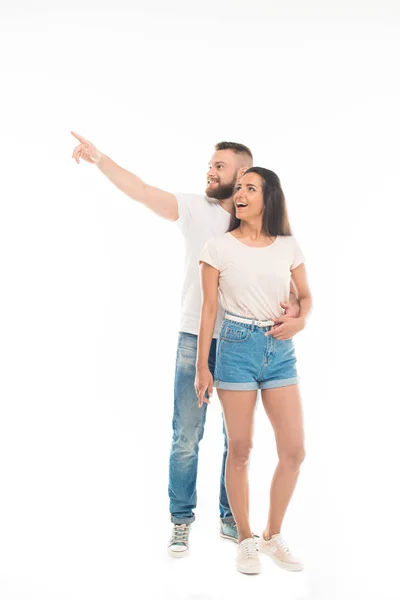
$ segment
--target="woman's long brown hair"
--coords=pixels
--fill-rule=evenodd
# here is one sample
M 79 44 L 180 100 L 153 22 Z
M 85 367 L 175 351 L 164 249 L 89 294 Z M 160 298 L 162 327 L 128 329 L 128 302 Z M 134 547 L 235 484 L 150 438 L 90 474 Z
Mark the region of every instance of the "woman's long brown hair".
M 279 178 L 273 171 L 260 167 L 252 167 L 247 170 L 245 174 L 252 173 L 256 173 L 262 178 L 262 183 L 264 206 L 262 229 L 267 236 L 290 236 L 292 233 L 288 217 L 285 198 Z M 228 232 L 232 231 L 240 226 L 241 220 L 237 218 L 234 210 L 231 216 Z

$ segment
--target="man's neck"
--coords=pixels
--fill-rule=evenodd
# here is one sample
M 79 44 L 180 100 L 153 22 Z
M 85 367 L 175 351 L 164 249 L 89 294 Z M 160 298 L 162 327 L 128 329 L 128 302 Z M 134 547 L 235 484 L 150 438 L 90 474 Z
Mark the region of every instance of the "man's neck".
M 227 212 L 230 214 L 232 214 L 233 210 L 233 197 L 230 197 L 230 198 L 223 200 L 218 201 L 219 205 Z

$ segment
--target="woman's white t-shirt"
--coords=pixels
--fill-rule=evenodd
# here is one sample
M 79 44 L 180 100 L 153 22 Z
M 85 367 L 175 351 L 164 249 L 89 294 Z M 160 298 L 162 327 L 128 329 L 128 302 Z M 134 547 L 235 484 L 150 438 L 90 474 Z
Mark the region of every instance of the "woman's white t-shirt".
M 219 270 L 219 289 L 221 304 L 225 310 L 239 316 L 260 320 L 266 320 L 280 317 L 284 312 L 280 302 L 289 302 L 291 271 L 304 262 L 304 257 L 295 238 L 291 236 L 277 236 L 273 243 L 265 247 L 255 247 L 246 245 L 230 233 L 225 234 L 207 241 L 200 256 L 199 262 L 204 262 Z

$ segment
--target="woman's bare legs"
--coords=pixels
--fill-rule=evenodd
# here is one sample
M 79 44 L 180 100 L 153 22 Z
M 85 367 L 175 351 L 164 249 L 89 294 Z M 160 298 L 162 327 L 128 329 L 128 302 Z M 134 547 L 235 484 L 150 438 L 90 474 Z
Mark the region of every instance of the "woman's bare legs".
M 274 430 L 279 461 L 272 480 L 270 491 L 270 502 L 268 522 L 263 533 L 266 540 L 275 534 L 280 533 L 283 520 L 298 479 L 301 464 L 305 458 L 304 443 L 303 420 L 300 394 L 298 385 L 294 385 L 262 391 L 262 399 L 265 410 Z
M 228 441 L 228 453 L 226 462 L 225 481 L 229 502 L 238 530 L 238 539 L 239 543 L 244 539 L 253 537 L 249 522 L 249 497 L 248 474 L 248 463 L 252 445 L 254 412 L 257 398 L 257 391 L 235 391 L 218 389 L 217 392 L 223 408 L 226 429 Z

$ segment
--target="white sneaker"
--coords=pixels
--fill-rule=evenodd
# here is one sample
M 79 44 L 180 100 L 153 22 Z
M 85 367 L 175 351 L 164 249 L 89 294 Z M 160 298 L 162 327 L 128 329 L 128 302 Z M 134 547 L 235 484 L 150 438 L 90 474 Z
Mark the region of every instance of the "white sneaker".
M 262 534 L 259 540 L 258 545 L 259 551 L 270 556 L 277 565 L 284 569 L 291 571 L 299 571 L 303 570 L 303 566 L 301 562 L 292 556 L 286 543 L 280 534 L 274 534 L 268 542 Z
M 236 569 L 240 572 L 246 574 L 259 574 L 261 571 L 261 567 L 260 562 L 257 551 L 256 543 L 253 538 L 247 538 L 238 545 L 236 561 Z
M 189 539 L 190 524 L 174 524 L 171 537 L 168 546 L 168 551 L 171 556 L 177 558 L 183 557 L 188 555 L 189 551 Z

